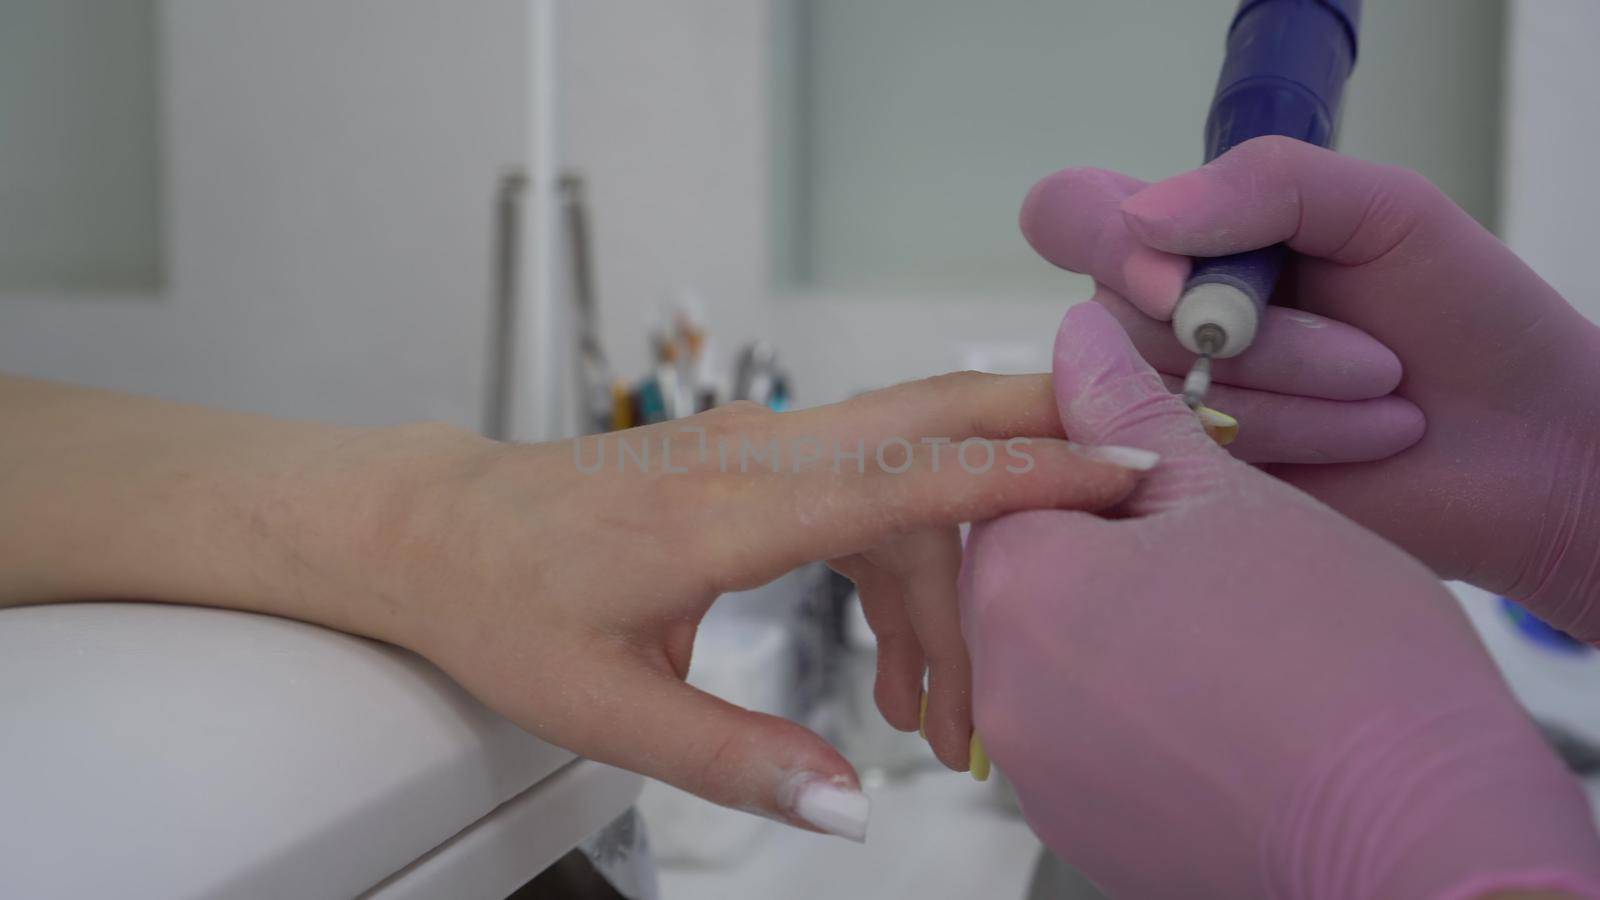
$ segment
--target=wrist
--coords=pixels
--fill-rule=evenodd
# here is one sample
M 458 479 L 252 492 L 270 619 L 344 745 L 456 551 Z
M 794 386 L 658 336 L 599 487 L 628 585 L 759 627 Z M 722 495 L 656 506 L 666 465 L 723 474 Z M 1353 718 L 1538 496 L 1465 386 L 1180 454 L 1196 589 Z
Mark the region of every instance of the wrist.
M 0 376 L 0 404 L 11 427 L 0 434 L 0 605 L 98 599 L 166 601 L 238 609 L 298 619 L 410 646 L 418 585 L 430 577 L 426 569 L 396 566 L 419 545 L 459 527 L 444 491 L 505 447 L 461 429 L 429 424 L 373 429 L 274 419 L 61 384 Z
M 307 504 L 294 497 L 292 472 L 304 469 L 361 430 L 240 414 L 46 382 L 0 379 L 0 399 L 15 427 L 0 442 L 0 511 L 0 605 L 86 599 L 128 599 L 177 602 L 271 612 L 279 599 L 292 596 L 293 578 L 285 578 L 284 562 L 297 560 L 287 541 L 298 531 L 296 511 Z
M 1555 890 L 1590 896 L 1600 892 L 1600 845 L 1580 787 L 1497 686 L 1481 700 L 1464 693 L 1433 709 L 1396 709 L 1366 722 L 1309 773 L 1268 828 L 1263 845 L 1263 873 L 1274 895 L 1297 898 L 1353 898 L 1397 896 L 1462 900 L 1512 890 Z
M 404 619 L 372 590 L 378 569 L 374 559 L 386 506 L 394 506 L 395 484 L 404 468 L 393 458 L 411 443 L 407 428 L 355 428 L 250 417 L 209 434 L 201 446 L 193 448 L 191 469 L 174 487 L 167 509 L 156 512 L 172 523 L 165 545 L 175 552 L 146 598 L 232 608 L 303 621 L 386 641 L 395 641 Z M 130 583 L 139 552 L 161 553 L 163 548 L 132 542 L 113 583 Z
M 1574 894 L 1568 890 L 1554 890 L 1522 889 L 1518 888 L 1514 890 L 1491 890 L 1490 894 L 1479 894 L 1477 900 L 1582 900 L 1583 894 Z
M 343 429 L 299 448 L 281 463 L 273 483 L 252 499 L 267 537 L 268 557 L 259 568 L 268 575 L 256 588 L 263 611 L 320 624 L 402 646 L 417 652 L 438 616 L 440 571 L 449 546 L 467 525 L 459 499 L 463 477 L 482 470 L 505 446 L 460 428 L 436 423 L 417 423 L 383 428 Z
M 1536 519 L 1531 549 L 1524 555 L 1512 585 L 1501 593 L 1521 602 L 1547 622 L 1585 642 L 1600 643 L 1600 408 L 1585 414 L 1573 411 L 1545 437 L 1541 465 L 1547 479 L 1536 496 L 1529 499 L 1541 507 Z M 1591 383 L 1600 383 L 1599 370 Z
M 455 467 L 495 443 L 459 429 L 430 423 L 381 428 L 354 428 L 230 414 L 209 424 L 201 439 L 170 448 L 169 457 L 151 472 L 138 474 L 163 501 L 135 511 L 116 522 L 93 596 L 130 597 L 231 608 L 299 620 L 412 648 L 429 597 L 417 591 L 416 567 L 405 563 L 428 538 L 452 526 L 433 512 L 442 504 L 432 501 Z
M 1549 624 L 1584 642 L 1600 645 L 1600 473 L 1590 473 L 1584 487 L 1576 492 L 1568 509 L 1544 530 L 1550 532 L 1541 545 L 1538 561 L 1506 596 L 1519 601 Z

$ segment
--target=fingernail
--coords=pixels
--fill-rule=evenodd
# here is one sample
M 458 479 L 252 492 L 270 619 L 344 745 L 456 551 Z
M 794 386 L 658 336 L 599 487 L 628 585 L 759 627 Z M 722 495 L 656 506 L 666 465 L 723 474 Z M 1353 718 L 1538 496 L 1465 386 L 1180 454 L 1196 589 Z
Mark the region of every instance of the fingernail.
M 797 817 L 825 832 L 864 844 L 870 811 L 870 800 L 863 792 L 839 778 L 829 779 L 816 773 L 806 772 L 792 777 L 782 793 L 789 795 L 793 802 L 785 803 Z
M 1171 205 L 1166 201 L 1162 191 L 1153 192 L 1147 188 L 1124 199 L 1119 206 L 1124 221 L 1136 236 L 1143 238 L 1147 226 L 1172 217 Z
M 1177 224 L 1180 217 L 1192 220 L 1196 213 L 1206 211 L 1210 200 L 1216 196 L 1214 173 L 1204 167 L 1149 186 L 1125 198 L 1120 205 L 1124 220 L 1136 235 L 1145 236 L 1147 227 Z
M 1239 423 L 1235 418 L 1219 411 L 1203 406 L 1198 406 L 1195 411 L 1208 435 L 1220 446 L 1226 446 L 1230 444 L 1236 439 L 1239 429 Z
M 928 700 L 927 696 L 925 692 L 921 692 L 919 703 L 919 719 L 918 734 L 922 739 L 927 740 L 926 725 L 926 719 Z
M 1113 445 L 1104 445 L 1081 448 L 1081 452 L 1088 458 L 1136 471 L 1148 471 L 1155 467 L 1160 458 L 1159 454 L 1145 449 Z
M 969 744 L 969 767 L 972 777 L 979 782 L 987 781 L 991 772 L 991 763 L 981 739 L 978 734 L 974 731 Z

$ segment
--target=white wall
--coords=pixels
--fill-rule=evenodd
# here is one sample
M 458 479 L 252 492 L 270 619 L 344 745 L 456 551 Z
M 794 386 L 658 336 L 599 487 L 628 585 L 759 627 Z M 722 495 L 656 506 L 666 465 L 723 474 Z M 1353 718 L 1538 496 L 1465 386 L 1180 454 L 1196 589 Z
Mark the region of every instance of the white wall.
M 1600 289 L 1594 274 L 1600 189 L 1600 170 L 1595 163 L 1600 142 L 1600 60 L 1594 52 L 1594 37 L 1600 34 L 1600 5 L 1588 0 L 1514 0 L 1511 8 L 1506 92 L 1505 171 L 1502 198 L 1502 235 L 1511 246 L 1572 303 L 1592 319 L 1600 323 Z
M 649 331 L 678 287 L 691 287 L 703 296 L 711 327 L 725 356 L 733 354 L 736 342 L 770 335 L 766 256 L 768 170 L 766 121 L 769 11 L 765 0 L 570 0 L 561 7 L 559 38 L 561 105 L 558 132 L 565 161 L 589 179 L 602 334 L 617 373 L 632 379 L 646 373 Z
M 471 426 L 480 423 L 488 333 L 492 207 L 497 175 L 524 159 L 527 97 L 526 4 L 521 0 L 486 0 L 446 5 L 427 0 L 165 0 L 160 4 L 168 253 L 166 291 L 142 296 L 0 295 L 0 369 L 268 413 L 371 424 L 433 418 Z

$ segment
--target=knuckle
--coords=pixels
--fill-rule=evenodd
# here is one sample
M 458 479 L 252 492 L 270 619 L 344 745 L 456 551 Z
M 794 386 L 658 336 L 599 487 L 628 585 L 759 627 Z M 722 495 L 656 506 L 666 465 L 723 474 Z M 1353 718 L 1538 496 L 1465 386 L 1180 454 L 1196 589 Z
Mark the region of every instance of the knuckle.
M 1145 431 L 1154 430 L 1158 421 L 1168 426 L 1159 430 L 1181 433 L 1202 431 L 1199 421 L 1183 404 L 1180 398 L 1168 391 L 1160 375 L 1150 370 L 1104 378 L 1095 390 L 1084 392 L 1069 399 L 1065 406 L 1067 420 L 1077 439 L 1100 443 L 1114 442 L 1118 435 L 1137 430 Z
M 1088 190 L 1100 192 L 1109 188 L 1118 193 L 1123 193 L 1118 189 L 1133 179 L 1123 173 L 1098 167 L 1082 166 L 1062 169 L 1047 177 L 1047 181 L 1055 182 L 1069 190 Z
M 740 771 L 745 758 L 745 747 L 749 742 L 747 736 L 731 731 L 720 736 L 698 766 L 694 780 L 702 796 L 715 802 L 726 803 L 733 798 L 726 773 Z
M 1263 135 L 1240 143 L 1226 155 L 1242 157 L 1254 161 L 1280 161 L 1300 154 L 1312 145 L 1296 139 L 1280 135 Z
M 1416 170 L 1406 167 L 1394 165 L 1381 166 L 1382 175 L 1380 180 L 1391 192 L 1421 196 L 1438 193 L 1436 186 L 1427 178 Z
M 921 403 L 948 402 L 951 398 L 979 390 L 997 381 L 1002 376 L 971 370 L 963 370 L 944 373 L 894 385 L 865 393 L 847 402 L 851 405 L 869 406 L 882 403 L 897 405 L 908 403 Z
M 1377 260 L 1401 245 L 1427 216 L 1452 203 L 1438 187 L 1417 171 L 1399 166 L 1379 166 L 1361 217 L 1352 236 L 1339 254 L 1345 263 L 1364 264 Z
M 1442 189 L 1417 170 L 1399 166 L 1382 166 L 1374 188 L 1375 197 L 1368 211 L 1374 214 L 1389 210 L 1398 218 L 1403 216 L 1407 225 L 1412 224 L 1421 215 L 1444 204 L 1452 203 Z
M 755 415 L 772 414 L 772 410 L 768 407 L 747 399 L 738 399 L 717 407 L 708 414 L 713 417 L 728 417 L 735 418 Z
M 747 400 L 738 400 L 693 418 L 694 424 L 705 429 L 705 438 L 714 448 L 719 440 L 735 442 L 730 449 L 737 449 L 736 440 L 742 436 L 753 436 L 766 432 L 779 414 L 766 406 Z
M 1305 142 L 1289 137 L 1275 134 L 1256 137 L 1242 143 L 1241 147 L 1249 146 L 1259 152 L 1277 154 L 1294 152 L 1297 147 L 1306 146 Z
M 940 390 L 955 390 L 983 386 L 993 382 L 999 376 L 968 369 L 933 376 L 927 379 L 925 383 Z
M 1320 154 L 1332 156 L 1332 152 L 1297 139 L 1279 135 L 1265 135 L 1242 142 L 1208 165 L 1220 167 L 1232 182 L 1242 185 L 1253 185 L 1258 183 L 1258 173 L 1269 173 L 1273 182 L 1294 181 L 1296 171 L 1316 163 L 1314 156 Z

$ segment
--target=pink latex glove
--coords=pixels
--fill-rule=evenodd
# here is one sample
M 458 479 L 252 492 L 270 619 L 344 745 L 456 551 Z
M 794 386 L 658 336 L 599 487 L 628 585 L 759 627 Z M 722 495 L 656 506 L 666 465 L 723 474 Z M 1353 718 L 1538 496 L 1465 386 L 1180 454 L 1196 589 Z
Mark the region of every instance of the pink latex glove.
M 1162 458 L 1113 519 L 1060 510 L 1017 513 L 974 527 L 962 576 L 962 620 L 974 667 L 974 709 L 978 731 L 996 763 L 1015 785 L 1027 820 L 1045 843 L 1115 897 L 1464 898 L 1510 889 L 1547 889 L 1600 898 L 1600 845 L 1581 791 L 1512 699 L 1454 601 L 1425 567 L 1300 491 L 1229 456 L 1211 442 L 1101 307 L 1086 303 L 1068 312 L 1054 350 L 1057 405 L 1074 440 L 1147 448 Z
M 1600 327 L 1588 322 L 1501 243 L 1416 173 L 1353 159 L 1286 138 L 1261 138 L 1241 145 L 1207 166 L 1147 187 L 1136 179 L 1096 170 L 1066 170 L 1036 184 L 1024 205 L 1020 224 L 1030 243 L 1050 261 L 1097 278 L 1099 300 L 1121 321 L 1146 359 L 1166 374 L 1181 375 L 1193 360 L 1176 342 L 1168 323 L 1187 271 L 1187 256 L 1220 255 L 1285 241 L 1300 255 L 1290 263 L 1255 345 L 1240 357 L 1218 362 L 1208 404 L 1242 421 L 1234 451 L 1392 540 L 1447 578 L 1461 579 L 1523 601 L 1544 619 L 1586 641 L 1600 639 Z M 1379 463 L 1307 465 L 1379 459 L 1415 441 L 1414 446 Z M 1404 364 L 1404 378 L 1384 345 Z

